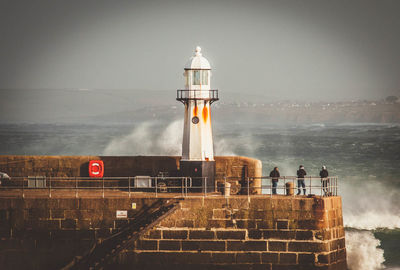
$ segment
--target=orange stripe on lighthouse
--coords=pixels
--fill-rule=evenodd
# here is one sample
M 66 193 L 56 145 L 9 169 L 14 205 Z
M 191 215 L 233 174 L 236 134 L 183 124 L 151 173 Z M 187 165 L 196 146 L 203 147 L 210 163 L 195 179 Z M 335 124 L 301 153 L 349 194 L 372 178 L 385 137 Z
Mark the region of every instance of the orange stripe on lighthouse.
M 204 106 L 202 111 L 202 115 L 204 122 L 207 122 L 208 116 L 208 111 L 207 106 Z

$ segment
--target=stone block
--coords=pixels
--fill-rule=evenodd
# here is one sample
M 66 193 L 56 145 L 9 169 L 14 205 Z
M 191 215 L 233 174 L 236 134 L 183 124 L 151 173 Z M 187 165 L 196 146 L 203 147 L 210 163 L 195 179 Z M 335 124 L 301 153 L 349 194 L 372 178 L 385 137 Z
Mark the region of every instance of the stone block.
M 138 240 L 136 243 L 136 249 L 141 250 L 157 250 L 158 248 L 158 241 L 156 240 Z
M 299 230 L 297 230 L 296 233 L 296 240 L 311 240 L 315 239 L 313 237 L 313 231 L 309 230 L 303 230 L 305 231 Z
M 76 220 L 74 219 L 66 219 L 61 221 L 61 228 L 64 229 L 75 229 L 77 224 Z
M 280 253 L 279 256 L 279 263 L 282 264 L 296 264 L 297 262 L 297 254 L 295 253 Z
M 249 229 L 248 232 L 248 238 L 253 239 L 262 239 L 263 237 L 263 231 L 262 231 L 258 229 Z
M 217 230 L 216 233 L 217 239 L 239 239 L 244 240 L 246 237 L 246 230 Z
M 261 262 L 261 253 L 257 252 L 245 252 L 241 253 L 237 253 L 236 256 L 236 261 L 238 264 L 243 263 L 260 264 Z
M 76 228 L 80 230 L 86 230 L 91 228 L 91 221 L 89 220 L 79 220 L 78 219 Z
M 260 240 L 262 241 L 227 241 L 227 250 L 230 251 L 266 251 L 267 249 L 267 243 L 268 242 Z
M 34 220 L 41 219 L 46 219 L 50 218 L 50 210 L 46 208 L 32 208 L 28 210 L 28 218 L 31 219 L 36 219 Z
M 315 263 L 315 256 L 316 255 L 312 254 L 299 253 L 298 256 L 298 262 L 299 264 L 304 266 L 309 265 L 314 265 Z
M 250 208 L 254 209 L 267 210 L 271 210 L 272 208 L 272 199 L 268 197 L 258 198 L 254 197 L 256 198 L 251 198 L 250 204 Z
M 275 229 L 275 222 L 271 219 L 267 219 L 269 220 L 256 221 L 256 225 L 257 229 Z
M 289 242 L 283 241 L 268 241 L 268 251 L 287 251 L 287 243 Z
M 65 210 L 59 209 L 51 209 L 50 212 L 50 217 L 53 219 L 63 219 L 65 218 L 64 211 Z
M 236 224 L 238 228 L 245 229 L 247 229 L 256 228 L 256 224 L 255 220 L 251 220 L 248 219 L 244 220 L 236 220 Z
M 194 240 L 185 240 L 187 241 L 182 241 L 182 250 L 199 251 L 225 251 L 226 249 L 225 245 L 225 241 L 220 241 L 216 240 L 212 241 Z
M 272 199 L 272 209 L 276 210 L 287 211 L 292 211 L 292 200 L 294 200 L 290 197 L 278 197 L 280 198 Z
M 188 230 L 162 230 L 162 238 L 165 239 L 188 239 Z
M 181 250 L 181 241 L 177 240 L 159 240 L 159 250 Z
M 329 251 L 329 247 L 328 243 L 321 242 L 301 241 L 294 241 L 289 243 L 288 251 L 301 252 L 312 252 L 316 253 Z
M 146 238 L 151 239 L 161 239 L 161 230 L 153 229 L 149 231 L 145 236 Z
M 311 220 L 298 220 L 298 229 L 302 229 L 311 230 L 317 229 L 317 221 L 313 219 L 309 219 Z
M 262 253 L 261 254 L 261 260 L 263 264 L 272 263 L 278 263 L 279 257 L 279 253 L 271 252 L 264 252 Z
M 38 223 L 38 228 L 43 229 L 52 230 L 61 228 L 60 227 L 60 220 L 39 220 Z
M 213 230 L 189 230 L 189 239 L 214 239 L 215 237 L 215 231 Z
M 330 255 L 328 254 L 319 254 L 317 258 L 317 262 L 323 264 L 329 264 L 330 262 Z
M 211 262 L 215 264 L 235 264 L 236 262 L 236 253 L 227 253 L 217 252 L 213 252 L 212 255 Z
M 273 230 L 263 230 L 263 238 L 266 239 L 275 239 L 284 240 L 295 239 L 296 232 L 293 230 L 279 230 L 281 231 Z
M 337 260 L 340 261 L 345 261 L 346 259 L 346 250 L 344 247 L 343 249 L 339 249 L 337 253 Z
M 289 220 L 285 219 L 278 219 L 276 222 L 276 228 L 279 230 L 285 230 L 289 229 Z
M 250 215 L 250 211 L 247 209 L 242 209 L 238 210 L 238 211 L 234 213 L 234 218 L 237 219 L 249 219 Z
M 210 219 L 212 220 L 208 220 L 207 228 L 233 228 L 234 226 L 232 220 L 216 220 Z

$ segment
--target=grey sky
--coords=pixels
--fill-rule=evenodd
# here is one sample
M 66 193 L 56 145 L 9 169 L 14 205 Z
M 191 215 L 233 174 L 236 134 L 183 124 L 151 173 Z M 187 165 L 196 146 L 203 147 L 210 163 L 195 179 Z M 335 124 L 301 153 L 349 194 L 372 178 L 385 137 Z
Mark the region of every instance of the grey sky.
M 114 1 L 92 0 L 68 1 L 0 1 L 0 88 L 40 88 L 55 89 L 78 88 L 103 89 L 134 89 L 174 91 L 183 85 L 183 67 L 197 44 L 203 48 L 203 55 L 209 59 L 213 69 L 212 88 L 218 88 L 225 93 L 236 92 L 260 94 L 276 99 L 285 99 L 289 98 L 314 100 L 366 98 L 371 99 L 400 94 L 400 1 L 287 1 Z

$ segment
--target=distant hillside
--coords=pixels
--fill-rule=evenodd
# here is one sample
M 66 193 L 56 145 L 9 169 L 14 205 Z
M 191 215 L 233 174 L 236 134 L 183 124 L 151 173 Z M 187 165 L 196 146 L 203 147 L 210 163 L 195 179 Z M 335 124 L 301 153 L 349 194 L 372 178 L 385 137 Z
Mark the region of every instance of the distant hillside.
M 98 124 L 121 123 L 130 123 L 148 121 L 169 121 L 183 118 L 183 105 L 175 100 L 175 90 L 167 91 L 133 90 L 0 90 L 0 123 L 89 123 Z M 239 123 L 284 124 L 331 123 L 400 123 L 400 103 L 383 101 L 354 101 L 329 103 L 325 102 L 316 102 L 312 103 L 288 101 L 274 101 L 265 96 L 259 95 L 250 95 L 237 93 L 221 92 L 220 100 L 212 105 L 213 120 L 220 123 Z

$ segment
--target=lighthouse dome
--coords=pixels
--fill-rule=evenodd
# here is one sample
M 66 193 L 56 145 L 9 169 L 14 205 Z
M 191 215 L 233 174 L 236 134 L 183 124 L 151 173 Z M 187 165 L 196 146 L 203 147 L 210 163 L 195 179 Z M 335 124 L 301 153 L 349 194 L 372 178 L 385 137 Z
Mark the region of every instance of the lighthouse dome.
M 195 50 L 195 55 L 191 57 L 189 61 L 186 63 L 185 68 L 186 69 L 207 69 L 207 70 L 211 69 L 210 65 L 207 59 L 202 56 L 201 49 L 198 45 Z

